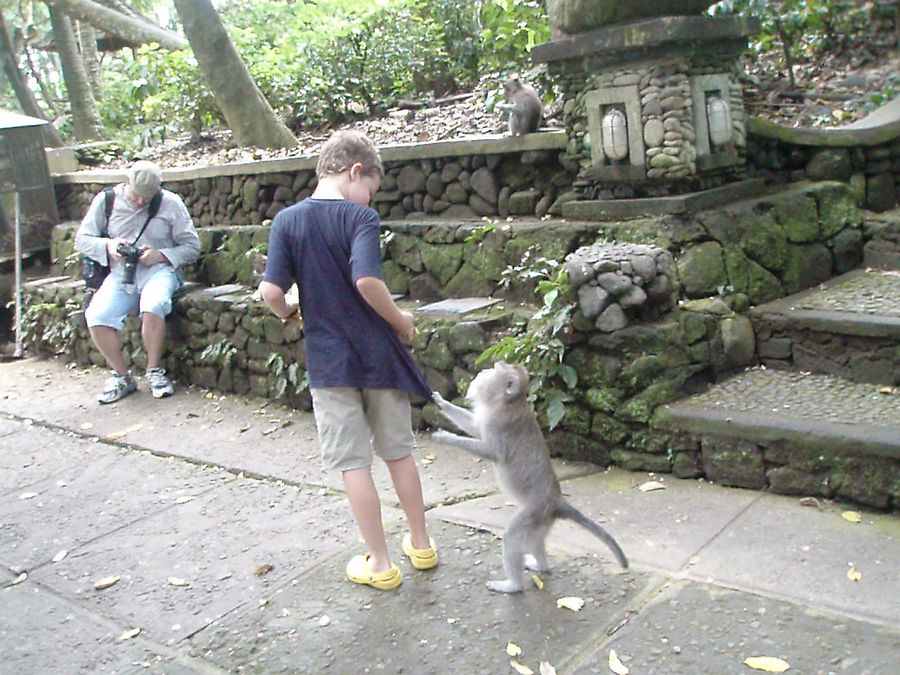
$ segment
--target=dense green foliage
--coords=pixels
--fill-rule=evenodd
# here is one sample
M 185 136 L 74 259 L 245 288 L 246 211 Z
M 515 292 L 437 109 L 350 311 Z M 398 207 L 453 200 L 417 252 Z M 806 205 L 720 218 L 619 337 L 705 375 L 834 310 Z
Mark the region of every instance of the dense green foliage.
M 868 43 L 873 22 L 884 19 L 893 23 L 897 6 L 853 0 L 723 0 L 712 8 L 713 13 L 750 15 L 760 19 L 761 31 L 751 43 L 750 48 L 758 54 L 776 48 L 782 52 L 782 68 L 794 87 L 794 65 L 814 61 L 826 54 L 863 47 L 878 48 Z M 873 104 L 877 106 L 898 93 L 893 87 L 900 88 L 900 76 L 886 90 L 873 96 Z
M 540 0 L 334 0 L 328 3 L 280 2 L 272 0 L 231 0 L 218 6 L 234 43 L 264 95 L 293 129 L 309 128 L 378 113 L 402 98 L 439 97 L 476 82 L 480 73 L 493 68 L 511 69 L 527 61 L 530 47 L 550 37 Z M 217 128 L 222 122 L 213 98 L 203 82 L 190 51 L 170 52 L 147 46 L 132 54 L 126 50 L 113 56 L 106 73 L 106 91 L 100 106 L 105 124 L 129 145 L 147 145 L 174 133 L 189 130 L 194 133 Z

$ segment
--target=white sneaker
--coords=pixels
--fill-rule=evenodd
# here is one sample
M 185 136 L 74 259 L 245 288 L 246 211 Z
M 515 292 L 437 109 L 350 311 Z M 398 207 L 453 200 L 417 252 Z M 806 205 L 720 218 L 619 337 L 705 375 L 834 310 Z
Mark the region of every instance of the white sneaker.
M 174 388 L 164 369 L 160 367 L 147 369 L 145 376 L 147 383 L 154 398 L 161 398 L 173 394 Z
M 98 399 L 101 404 L 107 404 L 117 401 L 133 392 L 137 391 L 137 385 L 130 371 L 125 376 L 113 371 L 112 375 L 104 382 L 104 387 Z

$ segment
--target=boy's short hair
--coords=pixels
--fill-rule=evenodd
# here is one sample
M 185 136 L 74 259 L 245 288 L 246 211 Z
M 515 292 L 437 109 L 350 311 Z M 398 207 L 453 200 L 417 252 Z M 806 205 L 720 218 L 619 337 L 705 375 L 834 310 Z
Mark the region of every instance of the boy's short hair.
M 376 175 L 380 179 L 384 177 L 384 171 L 379 153 L 373 141 L 361 132 L 352 130 L 342 130 L 334 133 L 323 146 L 320 152 L 316 169 L 317 177 L 321 178 L 330 175 L 340 173 L 346 170 L 356 163 L 362 164 L 362 174 L 368 176 Z

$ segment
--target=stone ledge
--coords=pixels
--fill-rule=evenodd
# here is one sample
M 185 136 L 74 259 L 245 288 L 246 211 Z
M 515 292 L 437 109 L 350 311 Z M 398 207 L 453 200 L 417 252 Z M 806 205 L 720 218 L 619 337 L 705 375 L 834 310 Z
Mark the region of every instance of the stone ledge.
M 680 43 L 694 45 L 705 42 L 728 40 L 745 40 L 760 29 L 758 20 L 746 17 L 717 17 L 680 16 L 676 17 L 663 17 L 642 21 L 618 24 L 535 46 L 531 53 L 535 62 L 547 62 L 571 59 L 598 52 L 618 52 L 647 49 L 659 50 Z
M 900 96 L 879 108 L 870 115 L 844 127 L 819 129 L 811 128 L 794 128 L 753 117 L 747 118 L 747 130 L 749 134 L 797 145 L 824 147 L 840 147 L 871 146 L 889 143 L 900 139 Z
M 900 419 L 896 416 L 897 394 L 879 393 L 879 385 L 853 383 L 825 375 L 801 375 L 779 371 L 757 369 L 743 373 L 701 395 L 661 407 L 654 415 L 651 426 L 663 430 L 686 432 L 706 437 L 717 436 L 742 439 L 760 443 L 777 441 L 820 453 L 849 453 L 900 459 Z M 832 403 L 841 406 L 840 414 L 827 407 Z
M 502 154 L 506 153 L 565 149 L 568 142 L 566 132 L 561 130 L 546 130 L 515 137 L 500 135 L 490 135 L 428 143 L 401 144 L 381 146 L 379 150 L 383 163 L 442 157 L 453 157 L 483 154 Z M 298 171 L 315 169 L 318 155 L 304 157 L 229 163 L 206 167 L 169 168 L 163 169 L 163 182 L 187 181 L 197 179 Z M 54 175 L 54 182 L 61 184 L 113 184 L 123 181 L 126 175 L 126 169 L 95 169 Z

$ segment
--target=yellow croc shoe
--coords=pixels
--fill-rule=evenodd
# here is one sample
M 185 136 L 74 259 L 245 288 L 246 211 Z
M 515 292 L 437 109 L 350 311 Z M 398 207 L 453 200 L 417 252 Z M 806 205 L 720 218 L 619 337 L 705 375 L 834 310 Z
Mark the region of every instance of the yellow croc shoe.
M 438 563 L 438 558 L 435 546 L 434 540 L 429 538 L 430 547 L 426 549 L 414 549 L 411 543 L 411 535 L 407 532 L 402 541 L 402 548 L 403 552 L 409 559 L 414 568 L 421 570 L 426 570 L 436 567 Z
M 346 570 L 347 576 L 351 582 L 372 586 L 377 589 L 384 590 L 388 590 L 398 587 L 402 582 L 402 575 L 398 567 L 392 564 L 391 568 L 385 572 L 376 574 L 369 569 L 368 562 L 370 554 L 354 556 L 347 565 Z

